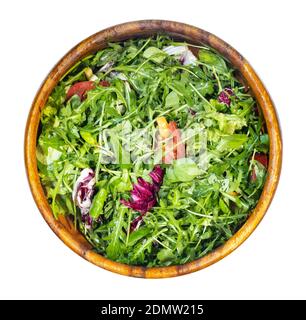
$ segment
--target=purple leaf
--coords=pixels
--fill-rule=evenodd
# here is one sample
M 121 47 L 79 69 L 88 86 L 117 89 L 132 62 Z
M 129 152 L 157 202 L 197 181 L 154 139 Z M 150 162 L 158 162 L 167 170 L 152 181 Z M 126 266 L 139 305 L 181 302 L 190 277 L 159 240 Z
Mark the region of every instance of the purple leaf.
M 231 101 L 230 97 L 234 95 L 233 90 L 230 88 L 226 88 L 219 94 L 218 99 L 218 101 L 227 105 L 228 106 L 230 106 L 231 102 Z
M 84 222 L 87 228 L 91 227 L 92 223 L 92 219 L 89 215 L 89 210 L 91 206 L 93 194 L 94 194 L 95 176 L 94 172 L 91 168 L 87 168 L 82 170 L 74 186 L 72 197 L 73 200 L 80 209 L 82 217 L 82 222 Z
M 195 111 L 192 109 L 188 109 L 189 113 L 193 116 L 196 115 L 196 111 Z
M 121 199 L 120 202 L 127 207 L 139 212 L 141 215 L 135 218 L 131 223 L 130 228 L 130 232 L 134 231 L 139 227 L 143 220 L 143 218 L 146 214 L 157 202 L 157 194 L 163 181 L 164 173 L 163 169 L 158 165 L 150 172 L 149 176 L 152 178 L 152 183 L 146 182 L 143 178 L 139 177 L 137 180 L 138 183 L 134 184 L 131 193 L 131 199 L 127 200 Z
M 131 222 L 130 228 L 130 232 L 132 232 L 138 229 L 140 226 L 143 220 L 143 216 L 141 215 L 137 217 Z
M 164 173 L 163 169 L 158 165 L 157 166 L 156 165 L 149 175 L 151 178 L 153 182 L 155 189 L 155 191 L 157 187 L 159 189 L 155 192 L 158 192 L 161 185 L 163 181 Z
M 181 64 L 184 65 L 195 65 L 197 59 L 188 47 L 189 46 L 169 46 L 163 49 L 163 51 L 169 55 L 177 57 Z

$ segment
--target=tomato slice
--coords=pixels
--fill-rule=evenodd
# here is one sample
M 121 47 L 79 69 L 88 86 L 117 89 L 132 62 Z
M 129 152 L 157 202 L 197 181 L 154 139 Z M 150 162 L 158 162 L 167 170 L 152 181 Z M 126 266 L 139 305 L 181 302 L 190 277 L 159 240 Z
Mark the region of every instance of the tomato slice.
M 171 132 L 173 137 L 174 155 L 175 159 L 185 158 L 185 144 L 181 142 L 181 134 L 180 129 L 177 128 L 177 125 L 175 121 L 171 121 L 169 124 L 169 129 Z
M 254 158 L 254 160 L 258 161 L 260 163 L 267 169 L 268 167 L 268 156 L 266 154 L 262 153 L 255 153 Z M 256 175 L 255 168 L 253 168 L 251 173 L 251 177 L 250 178 L 253 183 L 255 181 L 257 177 Z
M 175 148 L 174 147 L 175 143 L 174 142 L 174 138 L 168 137 L 165 143 L 164 149 L 164 153 L 163 162 L 167 164 L 171 164 L 176 158 Z
M 185 157 L 185 146 L 186 145 L 181 142 L 181 136 L 180 129 L 177 128 L 177 126 L 176 122 L 172 121 L 168 123 L 168 130 L 170 131 L 171 137 L 170 141 L 166 142 L 165 149 L 165 157 L 164 162 L 169 164 L 173 162 L 173 160 L 183 158 Z
M 266 154 L 262 153 L 256 153 L 254 156 L 254 160 L 258 161 L 259 162 L 267 169 L 268 165 L 268 158 Z
M 66 99 L 68 100 L 74 95 L 78 95 L 81 100 L 81 101 L 85 99 L 86 95 L 86 93 L 90 90 L 94 89 L 95 85 L 96 84 L 92 81 L 84 81 L 82 82 L 78 82 L 72 85 L 69 89 L 66 95 Z
M 180 129 L 178 129 L 175 121 L 171 121 L 168 123 L 165 117 L 157 117 L 157 121 L 160 137 L 166 141 L 162 147 L 164 155 L 162 161 L 167 164 L 172 164 L 173 160 L 183 158 L 185 157 L 185 145 L 181 141 L 181 136 Z
M 160 136 L 164 139 L 169 137 L 170 133 L 169 129 L 169 125 L 165 117 L 161 116 L 163 117 L 158 117 L 156 120 L 158 125 L 159 131 Z
M 66 100 L 68 100 L 74 95 L 78 95 L 82 102 L 86 97 L 87 92 L 95 88 L 96 85 L 95 82 L 91 81 L 81 81 L 83 82 L 78 82 L 72 85 L 69 89 L 66 95 Z M 110 84 L 108 81 L 104 80 L 101 81 L 100 81 L 99 85 L 103 87 L 108 87 L 111 85 Z

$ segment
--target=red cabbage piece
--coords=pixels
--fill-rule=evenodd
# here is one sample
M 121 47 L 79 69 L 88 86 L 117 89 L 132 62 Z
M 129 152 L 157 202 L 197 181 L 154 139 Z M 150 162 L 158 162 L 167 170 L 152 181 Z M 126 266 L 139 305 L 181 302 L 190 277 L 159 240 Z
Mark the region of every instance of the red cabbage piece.
M 231 102 L 231 101 L 230 97 L 234 95 L 233 90 L 230 88 L 226 88 L 219 94 L 218 101 L 227 105 L 228 106 L 230 106 Z
M 152 183 L 146 182 L 143 178 L 139 177 L 137 180 L 138 183 L 134 184 L 131 193 L 131 198 L 128 202 L 128 200 L 120 199 L 121 203 L 127 207 L 139 212 L 141 215 L 135 218 L 131 223 L 130 228 L 130 232 L 137 230 L 141 223 L 142 223 L 143 217 L 157 202 L 157 194 L 161 186 L 163 181 L 164 173 L 163 169 L 158 165 L 150 172 L 149 176 L 152 178 Z

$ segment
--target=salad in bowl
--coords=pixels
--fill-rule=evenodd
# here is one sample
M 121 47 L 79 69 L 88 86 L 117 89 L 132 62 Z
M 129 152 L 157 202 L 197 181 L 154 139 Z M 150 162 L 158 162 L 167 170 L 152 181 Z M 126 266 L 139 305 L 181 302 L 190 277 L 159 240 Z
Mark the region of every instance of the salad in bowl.
M 40 125 L 36 148 L 36 158 L 40 181 L 55 219 L 61 216 L 71 217 L 75 229 L 79 230 L 90 244 L 95 252 L 111 260 L 132 266 L 161 267 L 185 264 L 205 256 L 222 245 L 236 233 L 245 222 L 259 201 L 266 179 L 269 160 L 269 140 L 264 117 L 256 99 L 228 61 L 210 47 L 176 40 L 168 35 L 159 35 L 109 43 L 107 47 L 85 57 L 72 66 L 61 78 L 50 94 L 41 112 Z

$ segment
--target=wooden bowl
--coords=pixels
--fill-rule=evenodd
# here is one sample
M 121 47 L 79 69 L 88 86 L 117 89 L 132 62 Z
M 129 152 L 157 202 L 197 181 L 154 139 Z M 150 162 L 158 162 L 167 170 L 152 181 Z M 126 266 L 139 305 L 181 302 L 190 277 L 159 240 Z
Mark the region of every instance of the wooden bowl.
M 144 20 L 117 25 L 101 31 L 87 38 L 72 49 L 56 64 L 42 84 L 33 102 L 28 118 L 25 135 L 25 162 L 28 179 L 34 199 L 42 215 L 51 228 L 64 243 L 83 258 L 100 267 L 123 275 L 148 278 L 161 278 L 178 276 L 202 269 L 218 261 L 230 253 L 249 237 L 264 216 L 271 202 L 277 187 L 281 169 L 282 151 L 282 146 L 280 130 L 276 112 L 271 99 L 263 84 L 249 63 L 233 48 L 221 39 L 210 33 L 192 26 L 177 22 L 154 20 Z M 167 34 L 177 39 L 184 40 L 194 44 L 209 46 L 217 51 L 223 56 L 238 70 L 244 82 L 250 89 L 256 98 L 264 116 L 270 140 L 270 150 L 268 172 L 264 188 L 258 203 L 243 226 L 224 244 L 205 256 L 186 264 L 166 267 L 145 267 L 128 265 L 112 261 L 93 251 L 91 246 L 79 231 L 75 230 L 72 221 L 62 215 L 57 221 L 54 217 L 43 190 L 38 173 L 36 157 L 36 145 L 41 111 L 53 89 L 64 74 L 77 62 L 86 56 L 106 47 L 109 41 L 114 42 L 137 37 L 146 37 L 160 33 Z

